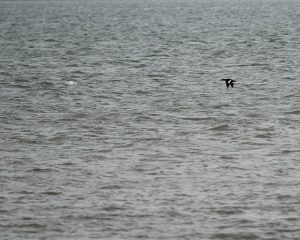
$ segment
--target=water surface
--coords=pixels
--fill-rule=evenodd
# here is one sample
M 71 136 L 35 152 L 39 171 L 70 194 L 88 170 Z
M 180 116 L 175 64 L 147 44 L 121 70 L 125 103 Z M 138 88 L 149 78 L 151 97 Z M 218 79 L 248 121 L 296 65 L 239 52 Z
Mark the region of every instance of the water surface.
M 300 131 L 300 81 L 300 2 L 296 0 L 237 1 L 233 0 L 189 0 L 100 1 L 0 1 L 0 8 L 0 165 L 1 190 L 0 201 L 0 239 L 171 239 L 236 239 L 297 240 L 300 235 Z M 237 81 L 234 89 L 228 89 L 220 79 L 232 77 Z

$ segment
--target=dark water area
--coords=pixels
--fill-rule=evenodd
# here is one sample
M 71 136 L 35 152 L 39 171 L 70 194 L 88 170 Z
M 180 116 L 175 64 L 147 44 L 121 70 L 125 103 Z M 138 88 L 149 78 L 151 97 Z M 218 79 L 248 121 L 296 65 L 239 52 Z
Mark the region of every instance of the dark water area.
M 0 240 L 21 239 L 159 239 L 244 240 L 249 239 L 278 240 L 298 240 L 300 236 L 300 53 L 300 1 L 296 0 L 198 0 L 111 0 L 93 1 L 0 1 Z M 221 78 L 232 78 L 237 81 L 234 88 L 227 89 Z

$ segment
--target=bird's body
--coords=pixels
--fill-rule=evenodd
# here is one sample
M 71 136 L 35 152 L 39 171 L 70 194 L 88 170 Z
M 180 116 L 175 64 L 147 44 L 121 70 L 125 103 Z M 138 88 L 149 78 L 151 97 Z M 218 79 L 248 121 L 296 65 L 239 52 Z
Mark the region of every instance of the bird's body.
M 230 85 L 233 89 L 234 83 L 235 82 L 237 81 L 230 79 L 221 79 L 221 81 L 225 81 L 226 83 L 227 88 L 229 88 Z

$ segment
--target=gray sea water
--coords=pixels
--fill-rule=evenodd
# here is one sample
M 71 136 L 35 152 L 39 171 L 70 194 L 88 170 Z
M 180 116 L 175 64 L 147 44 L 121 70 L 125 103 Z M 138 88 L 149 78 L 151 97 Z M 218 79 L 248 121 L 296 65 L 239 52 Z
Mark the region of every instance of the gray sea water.
M 0 236 L 0 240 L 52 239 L 134 239 L 267 240 L 300 240 L 300 24 L 300 0 L 100 0 L 96 1 L 0 1 Z M 235 87 L 227 89 L 221 78 L 232 78 L 237 81 Z

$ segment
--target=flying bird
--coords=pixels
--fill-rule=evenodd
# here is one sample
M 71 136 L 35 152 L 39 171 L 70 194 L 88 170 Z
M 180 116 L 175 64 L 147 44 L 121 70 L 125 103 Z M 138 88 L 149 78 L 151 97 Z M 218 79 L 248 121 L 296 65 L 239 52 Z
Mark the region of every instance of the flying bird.
M 225 81 L 226 83 L 227 88 L 229 88 L 230 85 L 233 89 L 234 83 L 235 82 L 237 81 L 230 79 L 221 79 L 221 81 Z

